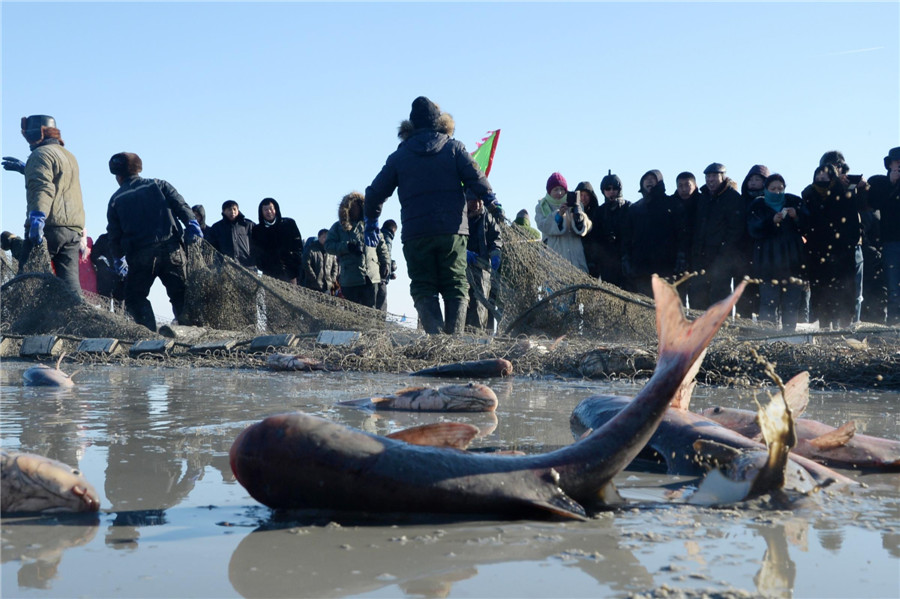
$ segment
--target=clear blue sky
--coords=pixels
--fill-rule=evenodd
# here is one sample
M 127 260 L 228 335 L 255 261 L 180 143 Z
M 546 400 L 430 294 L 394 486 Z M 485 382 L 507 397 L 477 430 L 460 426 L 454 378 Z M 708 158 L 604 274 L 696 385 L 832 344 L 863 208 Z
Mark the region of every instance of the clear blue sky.
M 2 1 L 2 154 L 27 159 L 28 148 L 19 131 L 19 117 L 43 112 L 56 118 L 67 146 L 79 159 L 89 235 L 96 237 L 106 229 L 106 203 L 117 186 L 106 165 L 113 152 L 132 151 L 142 156 L 145 176 L 166 179 L 176 186 L 189 204 L 204 204 L 210 225 L 218 219 L 222 201 L 234 199 L 254 222 L 260 199 L 274 196 L 307 238 L 336 221 L 338 202 L 347 191 L 364 191 L 397 143 L 396 130 L 417 95 L 426 95 L 455 117 L 457 137 L 472 151 L 488 130 L 503 130 L 490 179 L 509 216 L 524 207 L 532 213 L 550 173 L 561 170 L 571 186 L 585 179 L 597 185 L 609 168 L 624 180 L 626 198 L 635 200 L 641 173 L 660 168 L 671 192 L 676 174 L 687 169 L 700 176 L 709 162 L 723 162 L 739 184 L 753 164 L 762 163 L 786 176 L 789 192 L 800 193 L 825 150 L 841 149 L 855 174 L 883 174 L 882 158 L 900 139 L 900 3 L 421 3 L 20 3 Z M 25 208 L 23 177 L 2 171 L 2 229 L 22 233 Z M 389 287 L 389 311 L 414 315 L 399 239 L 394 254 L 404 275 Z M 157 313 L 167 319 L 172 314 L 158 283 L 151 296 Z M 383 218 L 400 221 L 396 195 L 386 202 Z

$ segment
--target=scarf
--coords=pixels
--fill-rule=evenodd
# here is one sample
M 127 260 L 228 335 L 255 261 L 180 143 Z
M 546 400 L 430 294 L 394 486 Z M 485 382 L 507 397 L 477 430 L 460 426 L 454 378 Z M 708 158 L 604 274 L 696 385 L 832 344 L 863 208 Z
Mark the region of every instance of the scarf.
M 544 198 L 539 201 L 538 208 L 545 218 L 551 214 L 559 210 L 559 209 L 566 200 L 565 196 L 558 201 L 548 194 Z
M 781 212 L 784 206 L 785 200 L 785 192 L 778 193 L 770 192 L 767 188 L 764 192 L 764 199 L 766 204 L 776 212 Z

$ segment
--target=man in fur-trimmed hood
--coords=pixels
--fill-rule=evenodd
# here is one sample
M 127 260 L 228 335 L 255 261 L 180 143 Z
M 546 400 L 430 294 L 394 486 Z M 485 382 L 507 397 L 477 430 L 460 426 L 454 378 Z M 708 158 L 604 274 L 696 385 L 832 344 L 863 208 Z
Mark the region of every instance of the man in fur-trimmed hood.
M 365 236 L 367 246 L 376 247 L 379 241 L 378 219 L 384 202 L 397 190 L 401 208 L 401 239 L 410 279 L 410 292 L 424 329 L 430 334 L 463 332 L 468 291 L 466 276 L 466 246 L 468 231 L 465 192 L 469 188 L 493 211 L 500 211 L 489 182 L 462 143 L 452 138 L 454 123 L 452 117 L 423 95 L 413 101 L 409 119 L 401 123 L 398 134 L 401 141 L 396 151 L 392 153 L 365 193 Z M 440 306 L 438 295 L 443 296 L 446 313 L 446 322 Z
M 325 251 L 338 257 L 339 267 L 338 281 L 345 299 L 373 308 L 375 307 L 377 287 L 384 277 L 390 275 L 390 258 L 383 235 L 379 232 L 378 244 L 374 247 L 369 247 L 366 243 L 364 237 L 365 232 L 363 216 L 364 196 L 358 192 L 351 192 L 343 197 L 338 208 L 338 221 L 333 224 L 326 237 Z

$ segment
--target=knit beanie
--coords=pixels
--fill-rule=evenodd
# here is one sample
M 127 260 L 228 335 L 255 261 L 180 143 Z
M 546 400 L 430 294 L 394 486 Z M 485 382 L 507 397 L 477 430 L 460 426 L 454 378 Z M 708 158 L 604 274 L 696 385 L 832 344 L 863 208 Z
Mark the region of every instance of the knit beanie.
M 440 108 L 426 97 L 420 96 L 413 101 L 410 116 L 410 120 L 415 129 L 435 129 L 441 113 Z
M 611 187 L 620 190 L 622 189 L 622 182 L 619 176 L 615 174 L 610 173 L 602 178 L 600 186 L 601 190 Z
M 528 209 L 522 209 L 517 213 L 516 218 L 519 219 L 527 219 L 529 218 L 529 214 L 527 210 Z
M 122 152 L 112 156 L 109 162 L 109 169 L 112 174 L 125 177 L 135 176 L 142 171 L 142 162 L 140 157 L 136 153 Z
M 548 179 L 546 185 L 546 190 L 548 194 L 554 187 L 560 186 L 567 190 L 568 190 L 567 181 L 560 172 L 554 172 Z

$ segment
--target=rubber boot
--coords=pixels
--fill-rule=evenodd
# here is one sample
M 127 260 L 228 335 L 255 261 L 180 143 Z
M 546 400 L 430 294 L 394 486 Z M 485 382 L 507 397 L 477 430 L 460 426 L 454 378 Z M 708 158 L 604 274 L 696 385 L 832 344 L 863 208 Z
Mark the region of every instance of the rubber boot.
M 414 300 L 414 305 L 416 309 L 421 323 L 426 333 L 431 335 L 436 334 L 440 334 L 443 328 L 444 324 L 439 301 L 436 295 L 431 297 L 421 298 Z
M 468 301 L 467 298 L 453 298 L 444 300 L 446 317 L 444 324 L 444 332 L 450 335 L 461 334 L 464 330 L 466 318 Z

